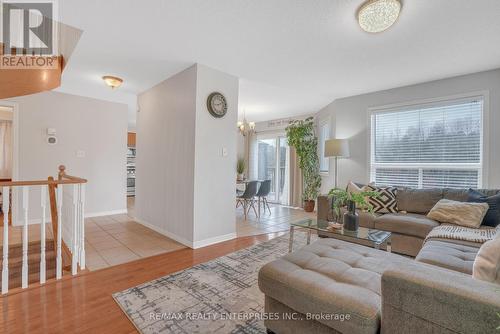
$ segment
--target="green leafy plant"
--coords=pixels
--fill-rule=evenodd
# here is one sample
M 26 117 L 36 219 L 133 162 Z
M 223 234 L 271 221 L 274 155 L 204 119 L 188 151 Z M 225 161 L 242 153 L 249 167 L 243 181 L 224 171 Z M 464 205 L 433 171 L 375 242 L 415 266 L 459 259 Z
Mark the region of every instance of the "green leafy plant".
M 313 117 L 310 117 L 304 120 L 298 120 L 292 121 L 286 129 L 286 132 L 289 146 L 291 146 L 295 148 L 298 159 L 299 166 L 303 173 L 304 184 L 303 195 L 303 201 L 312 201 L 317 198 L 321 184 L 321 178 L 319 172 L 318 141 L 317 137 L 315 135 L 315 127 Z
M 500 318 L 500 314 L 498 311 L 497 313 L 497 317 Z M 500 330 L 500 326 L 499 325 L 496 329 L 496 330 Z
M 244 159 L 245 158 L 238 158 L 236 166 L 236 170 L 238 174 L 243 174 L 246 168 L 246 163 Z
M 338 218 L 341 216 L 341 208 L 345 206 L 349 200 L 350 201 L 354 202 L 358 208 L 363 208 L 372 214 L 373 211 L 373 206 L 367 201 L 367 197 L 377 197 L 381 194 L 373 191 L 364 191 L 357 193 L 349 192 L 343 189 L 335 188 L 330 190 L 328 195 L 332 198 L 332 208 Z

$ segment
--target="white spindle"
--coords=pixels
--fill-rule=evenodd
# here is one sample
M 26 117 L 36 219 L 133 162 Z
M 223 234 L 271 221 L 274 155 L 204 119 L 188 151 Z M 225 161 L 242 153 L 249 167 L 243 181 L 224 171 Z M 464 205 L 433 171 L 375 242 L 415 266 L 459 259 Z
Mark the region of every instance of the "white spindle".
M 42 216 L 40 229 L 41 247 L 40 271 L 40 284 L 44 284 L 46 281 L 46 232 L 45 234 L 46 228 L 46 213 L 47 191 L 47 186 L 45 185 L 40 186 L 41 192 L 41 202 Z
M 23 254 L 22 259 L 22 288 L 28 288 L 28 220 L 29 198 L 29 186 L 23 186 L 22 191 L 22 197 L 23 201 L 22 205 L 24 216 L 24 223 L 22 233 L 22 237 L 23 241 L 22 250 Z
M 8 264 L 8 251 L 9 247 L 8 238 L 9 212 L 10 206 L 10 187 L 3 187 L 2 191 L 3 199 L 3 203 L 2 208 L 4 216 L 3 219 L 3 256 L 2 279 L 2 288 L 1 293 L 5 295 L 8 291 L 9 277 Z
M 80 194 L 79 198 L 80 202 L 80 232 L 80 267 L 82 270 L 85 269 L 86 264 L 85 245 L 85 222 L 84 218 L 85 200 L 85 189 L 86 185 L 84 184 L 80 184 Z
M 72 225 L 73 223 L 72 236 L 72 275 L 77 275 L 77 266 L 78 244 L 77 246 L 78 240 L 78 225 L 77 220 L 79 219 L 78 210 L 78 185 L 74 183 L 73 188 L 73 220 Z
M 57 188 L 57 212 L 58 218 L 57 235 L 57 239 L 56 262 L 56 279 L 62 279 L 62 256 L 61 252 L 62 238 L 62 217 L 63 185 L 59 184 Z

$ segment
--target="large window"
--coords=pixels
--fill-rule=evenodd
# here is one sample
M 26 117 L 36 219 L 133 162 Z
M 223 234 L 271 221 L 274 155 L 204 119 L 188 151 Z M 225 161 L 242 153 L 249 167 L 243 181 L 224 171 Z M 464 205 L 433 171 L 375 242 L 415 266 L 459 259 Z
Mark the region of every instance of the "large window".
M 323 122 L 322 122 L 319 127 L 319 141 L 318 145 L 319 153 L 320 168 L 320 172 L 324 173 L 328 173 L 329 171 L 329 158 L 325 157 L 324 155 L 325 141 L 329 139 L 330 135 L 330 125 L 328 120 L 327 120 Z
M 407 186 L 417 188 L 441 188 L 445 187 L 454 188 L 477 188 L 482 186 L 483 98 L 478 97 L 431 104 L 376 111 L 371 114 L 371 181 L 379 185 Z

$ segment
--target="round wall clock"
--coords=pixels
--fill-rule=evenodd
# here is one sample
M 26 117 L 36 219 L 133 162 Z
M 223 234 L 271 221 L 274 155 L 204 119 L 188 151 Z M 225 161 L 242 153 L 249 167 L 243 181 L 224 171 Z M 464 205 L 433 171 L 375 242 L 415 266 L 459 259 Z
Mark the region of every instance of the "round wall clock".
M 217 92 L 213 92 L 208 96 L 207 101 L 207 106 L 208 110 L 212 116 L 217 118 L 221 118 L 225 116 L 228 108 L 226 98 L 221 93 Z

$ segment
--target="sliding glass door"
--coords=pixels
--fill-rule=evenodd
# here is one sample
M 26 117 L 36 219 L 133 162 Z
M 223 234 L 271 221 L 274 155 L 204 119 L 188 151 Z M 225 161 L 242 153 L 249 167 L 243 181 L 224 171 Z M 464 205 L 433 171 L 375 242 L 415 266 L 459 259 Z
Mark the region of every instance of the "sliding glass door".
M 271 202 L 288 205 L 288 184 L 289 180 L 288 175 L 288 145 L 285 137 L 281 135 L 259 135 L 257 138 L 257 176 L 258 180 L 271 180 L 271 192 L 269 195 L 268 200 Z

